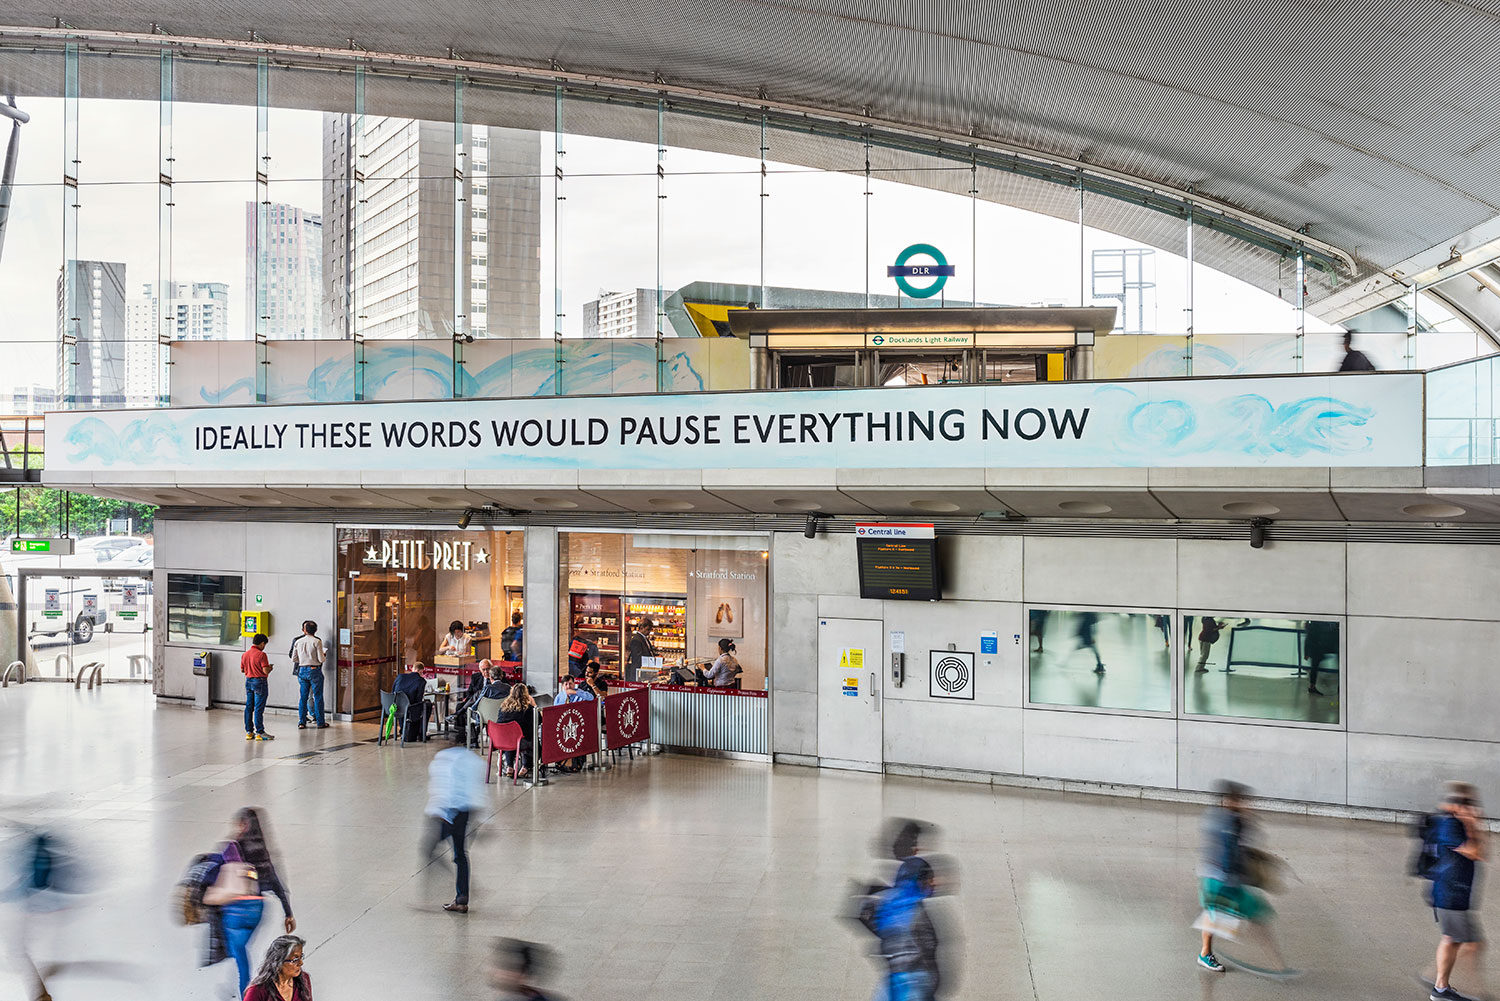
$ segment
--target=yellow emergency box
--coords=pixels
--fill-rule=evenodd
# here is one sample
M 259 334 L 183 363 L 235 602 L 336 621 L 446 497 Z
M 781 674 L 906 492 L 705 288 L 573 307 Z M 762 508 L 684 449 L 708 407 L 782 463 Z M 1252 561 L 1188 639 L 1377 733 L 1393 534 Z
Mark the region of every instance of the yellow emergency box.
M 258 633 L 266 634 L 268 638 L 271 633 L 271 615 L 269 611 L 258 610 L 242 612 L 241 619 L 242 626 L 241 631 L 241 637 L 252 637 Z

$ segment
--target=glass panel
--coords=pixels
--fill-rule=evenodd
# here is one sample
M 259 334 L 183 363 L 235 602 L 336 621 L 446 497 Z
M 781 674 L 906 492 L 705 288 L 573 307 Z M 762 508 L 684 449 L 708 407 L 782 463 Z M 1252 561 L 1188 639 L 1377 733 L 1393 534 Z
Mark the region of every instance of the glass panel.
M 60 184 L 17 186 L 13 193 L 4 256 L 0 263 L 0 301 L 4 301 L 4 348 L 14 375 L 1 387 L 10 393 L 6 408 L 9 413 L 40 413 L 56 408 L 62 378 L 58 337 L 62 244 L 63 201 L 67 190 Z
M 1029 699 L 1031 703 L 1169 713 L 1172 709 L 1170 646 L 1170 615 L 1077 609 L 1029 609 Z
M 344 528 L 338 529 L 338 565 L 343 613 L 340 623 L 338 692 L 335 701 L 340 711 L 362 714 L 379 710 L 381 691 L 390 691 L 403 665 L 421 663 L 431 675 L 462 686 L 481 660 L 501 660 L 500 625 L 522 610 L 522 532 Z M 460 624 L 460 654 L 444 653 L 452 622 Z
M 74 383 L 77 405 L 84 407 L 153 407 L 158 389 L 158 279 L 159 187 L 154 183 L 80 184 L 78 191 L 78 261 L 73 265 L 78 283 L 79 318 Z
M 84 51 L 79 55 L 79 113 L 78 176 L 80 183 L 155 182 L 158 176 L 158 128 L 160 85 L 160 64 L 157 55 L 143 58 L 116 54 L 103 55 Z
M 1184 713 L 1335 724 L 1339 721 L 1342 687 L 1340 631 L 1337 621 L 1255 617 L 1218 613 L 1184 616 Z
M 171 296 L 166 303 L 167 311 L 178 316 L 173 339 L 191 340 L 242 341 L 253 328 L 254 299 L 248 297 L 251 256 L 248 252 L 247 230 L 252 235 L 255 183 L 251 177 L 236 181 L 173 183 L 172 241 L 173 265 Z M 254 380 L 256 374 L 251 364 L 235 377 Z
M 168 596 L 167 615 L 167 641 L 224 646 L 238 646 L 240 642 L 240 614 L 243 598 L 243 577 L 223 575 L 169 573 L 167 577 Z
M 977 170 L 978 201 L 976 205 L 976 299 L 988 305 L 1076 305 L 1079 293 L 1079 238 L 1077 220 L 1077 190 L 1069 187 L 990 169 Z M 1013 207 L 1017 204 L 1029 206 L 1032 212 Z
M 764 255 L 767 308 L 819 307 L 836 308 L 862 308 L 865 304 L 866 280 L 865 194 L 863 173 L 811 171 L 776 161 L 780 134 L 771 134 L 766 183 Z

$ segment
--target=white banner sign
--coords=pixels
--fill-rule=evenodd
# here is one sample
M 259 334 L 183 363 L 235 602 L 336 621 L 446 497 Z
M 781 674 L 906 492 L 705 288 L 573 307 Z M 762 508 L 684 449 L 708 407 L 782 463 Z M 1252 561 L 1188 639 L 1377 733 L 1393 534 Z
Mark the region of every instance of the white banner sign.
M 278 470 L 325 470 L 825 468 L 1000 468 L 1252 466 L 1413 466 L 1422 464 L 1422 376 L 1394 373 L 1346 377 L 1320 376 L 709 394 L 233 407 L 145 411 L 67 412 L 48 414 L 48 470 L 57 472 Z

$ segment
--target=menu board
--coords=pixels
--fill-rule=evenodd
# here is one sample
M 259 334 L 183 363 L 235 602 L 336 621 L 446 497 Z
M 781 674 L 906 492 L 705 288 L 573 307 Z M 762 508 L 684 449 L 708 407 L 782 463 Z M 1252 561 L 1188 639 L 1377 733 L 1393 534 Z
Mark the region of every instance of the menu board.
M 941 579 L 935 534 L 931 525 L 882 525 L 857 525 L 856 536 L 861 598 L 938 601 L 941 597 Z

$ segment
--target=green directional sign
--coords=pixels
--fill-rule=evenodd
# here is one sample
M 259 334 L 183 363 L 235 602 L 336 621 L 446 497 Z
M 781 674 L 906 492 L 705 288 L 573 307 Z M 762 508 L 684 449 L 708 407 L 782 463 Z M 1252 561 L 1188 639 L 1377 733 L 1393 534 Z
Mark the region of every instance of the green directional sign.
M 70 538 L 13 538 L 11 542 L 11 551 L 18 553 L 60 555 L 72 555 L 74 551 L 74 540 Z

